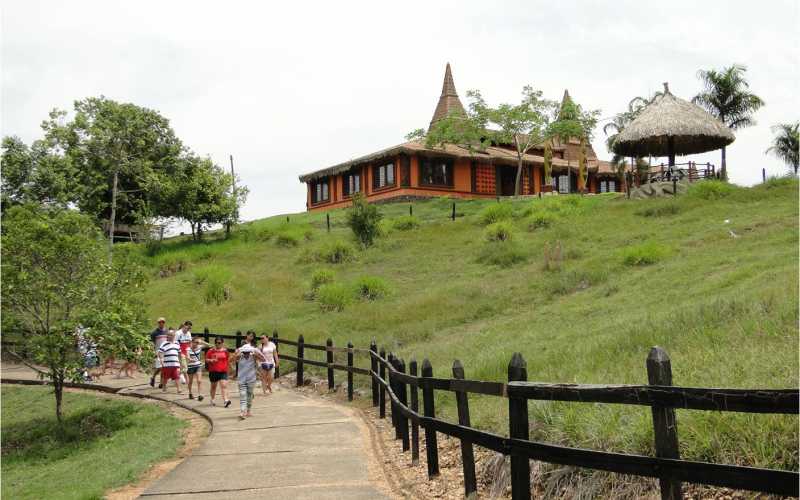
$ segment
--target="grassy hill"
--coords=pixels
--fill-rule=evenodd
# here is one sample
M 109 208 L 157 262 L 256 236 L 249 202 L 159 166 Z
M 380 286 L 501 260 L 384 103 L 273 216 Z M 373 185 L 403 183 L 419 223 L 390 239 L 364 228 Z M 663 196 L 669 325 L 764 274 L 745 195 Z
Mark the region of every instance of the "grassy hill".
M 456 357 L 464 363 L 468 379 L 505 380 L 507 364 L 515 350 L 525 355 L 530 379 L 545 382 L 646 383 L 645 360 L 650 346 L 661 345 L 671 356 L 675 384 L 700 387 L 783 388 L 798 386 L 798 183 L 784 178 L 751 189 L 702 182 L 677 199 L 630 201 L 616 195 L 568 196 L 541 199 L 457 201 L 457 220 L 449 220 L 452 200 L 440 199 L 413 203 L 414 220 L 408 220 L 408 203 L 381 205 L 386 234 L 369 250 L 355 250 L 343 211 L 331 211 L 332 231 L 326 233 L 324 212 L 275 217 L 243 225 L 231 239 L 195 244 L 177 238 L 147 252 L 155 276 L 147 291 L 150 317 L 166 316 L 170 323 L 192 318 L 196 331 L 207 325 L 214 332 L 254 329 L 261 334 L 276 328 L 284 339 L 303 333 L 307 342 L 323 343 L 330 336 L 336 344 L 366 347 L 371 339 L 404 357 L 430 358 L 436 375 L 447 376 Z M 679 410 L 678 419 L 682 455 L 690 458 L 797 469 L 798 418 Z M 531 403 L 532 437 L 588 447 L 653 453 L 650 409 L 614 405 Z M 507 405 L 495 398 L 474 397 L 470 404 L 474 423 L 486 428 L 507 429 Z M 487 242 L 486 219 L 505 218 L 513 233 L 511 242 Z M 333 271 L 333 283 L 320 290 L 327 302 L 310 299 L 312 273 L 322 268 Z M 375 300 L 355 299 L 358 280 L 387 295 Z M 455 416 L 453 401 L 442 393 L 437 401 L 446 416 Z M 336 265 L 322 261 L 343 254 L 353 259 Z M 205 298 L 222 297 L 226 282 L 229 300 L 207 303 Z M 343 311 L 324 310 L 324 305 L 341 303 Z

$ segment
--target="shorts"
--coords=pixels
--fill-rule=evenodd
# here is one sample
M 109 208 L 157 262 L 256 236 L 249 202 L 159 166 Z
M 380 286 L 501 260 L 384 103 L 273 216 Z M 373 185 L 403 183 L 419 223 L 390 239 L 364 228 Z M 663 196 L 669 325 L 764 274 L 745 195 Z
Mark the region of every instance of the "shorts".
M 209 378 L 212 383 L 217 382 L 221 380 L 227 380 L 228 376 L 227 372 L 209 372 Z
M 198 371 L 200 367 L 201 366 L 195 366 L 191 367 L 188 367 L 187 372 L 189 374 L 196 374 Z
M 99 360 L 97 356 L 93 355 L 89 355 L 84 357 L 84 366 L 87 368 L 93 368 L 99 366 Z
M 180 367 L 161 367 L 161 373 L 162 377 L 166 380 L 178 380 L 180 376 Z

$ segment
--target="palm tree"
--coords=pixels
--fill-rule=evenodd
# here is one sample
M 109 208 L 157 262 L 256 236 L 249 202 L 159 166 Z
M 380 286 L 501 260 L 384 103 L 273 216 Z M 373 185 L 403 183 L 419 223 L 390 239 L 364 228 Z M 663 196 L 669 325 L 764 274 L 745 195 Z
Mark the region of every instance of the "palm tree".
M 789 123 L 782 123 L 772 127 L 772 131 L 777 134 L 773 141 L 773 145 L 764 152 L 773 155 L 786 163 L 793 168 L 795 176 L 798 174 L 798 167 L 800 160 L 798 151 L 800 139 L 800 121 L 793 124 Z
M 749 85 L 744 76 L 746 66 L 735 64 L 719 71 L 713 69 L 698 71 L 698 78 L 703 82 L 704 90 L 693 98 L 692 102 L 701 106 L 733 130 L 755 125 L 755 121 L 752 116 L 764 103 L 762 99 L 749 91 Z M 724 146 L 721 150 L 721 164 L 720 175 L 723 180 L 727 180 L 726 157 L 726 150 Z

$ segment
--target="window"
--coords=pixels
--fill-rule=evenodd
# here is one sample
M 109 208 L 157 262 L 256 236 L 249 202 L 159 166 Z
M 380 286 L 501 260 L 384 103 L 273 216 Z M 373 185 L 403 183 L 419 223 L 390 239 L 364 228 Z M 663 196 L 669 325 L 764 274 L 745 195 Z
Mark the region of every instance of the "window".
M 310 183 L 311 189 L 312 204 L 315 204 L 327 201 L 329 200 L 329 191 L 328 178 L 322 178 L 317 180 Z
M 352 196 L 353 194 L 361 191 L 360 178 L 360 173 L 348 173 L 343 178 L 343 192 L 344 196 Z
M 569 175 L 561 175 L 557 177 L 558 192 L 562 194 L 568 194 L 570 191 L 570 180 Z
M 420 184 L 432 186 L 444 186 L 453 187 L 453 169 L 452 160 L 447 159 L 425 158 L 420 158 Z
M 609 180 L 608 183 L 608 192 L 616 192 L 616 181 L 614 180 Z
M 608 192 L 607 180 L 601 180 L 600 183 L 600 193 L 604 193 Z
M 395 180 L 394 163 L 389 163 L 387 164 L 373 167 L 373 189 L 379 189 L 387 186 L 391 186 L 395 184 Z

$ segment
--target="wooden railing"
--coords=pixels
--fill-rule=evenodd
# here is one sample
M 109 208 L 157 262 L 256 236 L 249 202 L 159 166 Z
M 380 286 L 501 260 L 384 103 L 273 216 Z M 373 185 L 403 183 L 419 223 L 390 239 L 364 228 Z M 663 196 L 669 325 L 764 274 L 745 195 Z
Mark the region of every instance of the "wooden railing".
M 466 379 L 463 365 L 457 359 L 452 366 L 452 378 L 435 378 L 430 361 L 425 359 L 420 368 L 413 358 L 406 367 L 404 360 L 380 349 L 372 342 L 369 349 L 356 349 L 349 342 L 347 347 L 335 347 L 330 339 L 323 345 L 307 344 L 301 334 L 296 342 L 280 338 L 274 331 L 272 337 L 276 345 L 294 347 L 296 356 L 280 353 L 281 359 L 296 363 L 296 385 L 303 386 L 305 378 L 305 364 L 327 369 L 328 389 L 335 388 L 335 370 L 347 372 L 348 399 L 353 400 L 353 375 L 370 376 L 372 404 L 378 408 L 379 418 L 385 418 L 388 399 L 396 439 L 401 440 L 403 452 L 410 451 L 412 466 L 419 463 L 419 435 L 421 427 L 425 434 L 428 476 L 433 477 L 439 474 L 437 432 L 458 438 L 461 444 L 465 496 L 469 497 L 478 491 L 473 447 L 477 445 L 511 457 L 512 498 L 530 499 L 531 460 L 659 479 L 662 499 L 681 499 L 681 483 L 686 482 L 798 497 L 800 476 L 797 472 L 694 461 L 680 459 L 675 409 L 797 415 L 800 404 L 800 389 L 761 390 L 677 387 L 672 385 L 671 363 L 667 353 L 659 347 L 652 348 L 647 358 L 648 385 L 590 385 L 529 382 L 526 363 L 520 353 L 515 353 L 508 366 L 508 382 L 494 382 Z M 529 436 L 528 400 L 621 404 L 651 407 L 655 442 L 656 457 L 583 449 L 531 441 Z M 506 436 L 470 427 L 469 393 L 508 399 L 509 430 Z M 459 423 L 451 423 L 436 417 L 434 392 L 438 390 L 455 393 Z M 354 366 L 354 356 L 369 357 L 369 369 Z M 334 363 L 336 352 L 347 354 L 347 365 Z M 311 359 L 306 351 L 324 351 L 324 360 Z M 227 338 L 238 338 L 237 346 L 243 337 L 239 334 Z M 422 410 L 418 395 L 422 390 Z
M 709 163 L 701 164 L 694 162 L 676 163 L 672 168 L 662 163 L 659 165 L 651 166 L 648 172 L 648 178 L 649 182 L 668 182 L 684 180 L 691 182 L 704 179 L 712 179 L 717 178 L 717 174 L 715 166 Z

